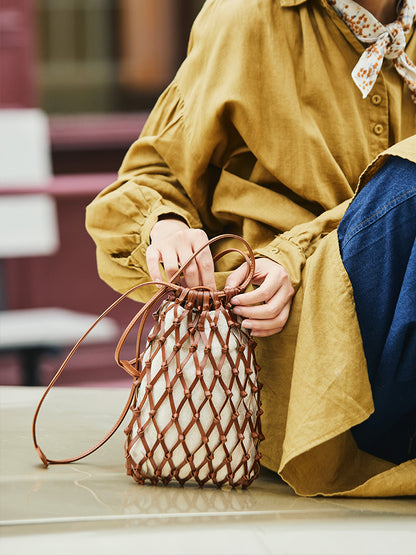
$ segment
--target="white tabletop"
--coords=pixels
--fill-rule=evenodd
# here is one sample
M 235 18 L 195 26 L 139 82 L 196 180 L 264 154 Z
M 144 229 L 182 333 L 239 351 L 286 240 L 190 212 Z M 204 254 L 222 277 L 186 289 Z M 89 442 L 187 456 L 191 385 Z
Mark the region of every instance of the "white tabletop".
M 273 474 L 267 471 L 247 490 L 171 486 L 167 487 L 141 486 L 125 475 L 122 428 L 102 449 L 85 460 L 75 464 L 43 468 L 32 446 L 30 433 L 33 411 L 41 393 L 41 388 L 2 387 L 0 391 L 1 407 L 1 551 L 2 555 L 28 553 L 57 554 L 91 553 L 110 554 L 145 553 L 151 555 L 190 555 L 337 554 L 416 554 L 416 498 L 383 499 L 300 498 Z M 41 413 L 39 423 L 39 443 L 49 457 L 65 457 L 77 454 L 96 441 L 112 426 L 129 393 L 122 389 L 55 388 Z

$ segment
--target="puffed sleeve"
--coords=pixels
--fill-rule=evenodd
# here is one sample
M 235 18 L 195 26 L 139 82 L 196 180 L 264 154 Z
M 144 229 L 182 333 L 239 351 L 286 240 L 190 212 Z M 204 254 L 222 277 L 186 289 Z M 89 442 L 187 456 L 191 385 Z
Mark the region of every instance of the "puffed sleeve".
M 198 228 L 202 225 L 199 216 L 190 199 L 170 167 L 158 152 L 157 143 L 172 141 L 176 148 L 183 139 L 183 106 L 176 86 L 173 82 L 160 98 L 145 126 L 141 136 L 130 148 L 119 171 L 119 177 L 117 181 L 102 191 L 87 208 L 86 217 L 86 225 L 97 246 L 97 261 L 100 277 L 116 290 L 123 292 L 148 279 L 145 254 L 149 243 L 149 237 L 151 229 L 161 215 L 172 213 L 176 214 L 186 221 L 190 227 Z M 148 287 L 139 290 L 135 298 L 141 300 L 147 298 L 151 292 Z
M 252 65 L 250 56 L 235 56 L 235 52 L 248 48 L 247 31 L 250 27 L 248 21 L 243 29 L 237 26 L 238 12 L 226 3 L 207 0 L 192 29 L 187 57 L 170 85 L 158 100 L 139 138 L 130 148 L 119 171 L 118 180 L 101 192 L 87 208 L 86 227 L 96 244 L 98 269 L 101 278 L 118 291 L 125 292 L 136 284 L 149 280 L 145 256 L 151 229 L 162 214 L 176 214 L 186 221 L 191 228 L 204 228 L 211 235 L 221 231 L 221 223 L 211 211 L 213 192 L 218 181 L 220 169 L 224 164 L 230 149 L 240 140 L 227 115 L 235 108 L 242 90 L 241 80 Z M 147 287 L 138 290 L 134 298 L 141 301 L 147 299 L 152 291 Z

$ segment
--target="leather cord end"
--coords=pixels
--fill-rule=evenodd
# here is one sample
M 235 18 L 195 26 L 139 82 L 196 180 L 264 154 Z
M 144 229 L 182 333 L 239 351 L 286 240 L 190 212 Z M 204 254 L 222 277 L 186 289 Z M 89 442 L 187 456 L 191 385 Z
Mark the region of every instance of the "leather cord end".
M 49 462 L 45 455 L 39 447 L 36 447 L 36 449 L 37 453 L 43 464 L 46 469 L 49 465 Z

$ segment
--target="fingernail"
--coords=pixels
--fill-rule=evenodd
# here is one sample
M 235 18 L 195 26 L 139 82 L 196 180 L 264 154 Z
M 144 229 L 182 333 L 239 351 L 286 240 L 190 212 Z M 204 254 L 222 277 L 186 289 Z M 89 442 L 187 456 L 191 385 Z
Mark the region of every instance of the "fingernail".
M 251 329 L 252 328 L 252 324 L 248 321 L 246 321 L 244 320 L 241 324 L 241 326 L 247 329 Z
M 235 305 L 236 305 L 240 304 L 240 300 L 236 297 L 234 297 L 231 299 L 231 303 Z
M 233 310 L 234 313 L 238 315 L 241 314 L 241 309 L 239 307 L 235 307 Z

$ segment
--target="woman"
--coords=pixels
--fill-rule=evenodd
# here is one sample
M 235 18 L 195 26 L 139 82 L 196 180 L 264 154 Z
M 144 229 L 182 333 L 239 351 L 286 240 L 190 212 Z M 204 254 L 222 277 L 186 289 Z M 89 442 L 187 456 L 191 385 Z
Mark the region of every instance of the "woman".
M 186 60 L 152 112 L 139 140 L 132 145 L 120 170 L 119 180 L 102 192 L 87 210 L 87 227 L 96 242 L 99 274 L 118 291 L 126 291 L 138 282 L 161 278 L 161 262 L 168 278 L 207 237 L 226 230 L 244 236 L 256 251 L 255 290 L 233 297 L 234 311 L 243 317 L 243 324 L 258 340 L 257 357 L 262 367 L 265 442 L 262 446 L 264 464 L 280 474 L 301 495 L 416 495 L 416 463 L 412 440 L 416 394 L 414 314 L 401 312 L 387 360 L 397 359 L 395 368 L 381 360 L 403 285 L 410 300 L 415 294 L 414 253 L 410 247 L 414 237 L 416 143 L 416 68 L 415 1 L 271 0 L 208 0 L 195 23 Z M 221 259 L 214 274 L 211 252 L 205 249 L 183 275 L 188 286 L 232 287 L 241 282 L 245 270 L 238 260 Z M 406 222 L 406 246 L 402 254 L 400 227 L 383 217 L 380 225 L 376 206 L 398 206 L 394 218 Z M 398 239 L 383 250 L 376 239 L 383 224 L 386 237 L 397 235 Z M 390 284 L 380 296 L 376 277 L 391 272 Z M 362 268 L 371 251 L 374 260 L 364 275 Z M 141 289 L 136 300 L 145 301 L 152 291 Z M 359 183 L 361 190 L 341 222 Z M 389 265 L 376 271 L 388 252 Z M 390 146 L 404 140 L 385 155 L 378 156 Z M 406 259 L 405 263 L 397 273 L 397 259 Z M 370 217 L 373 227 L 364 225 Z

